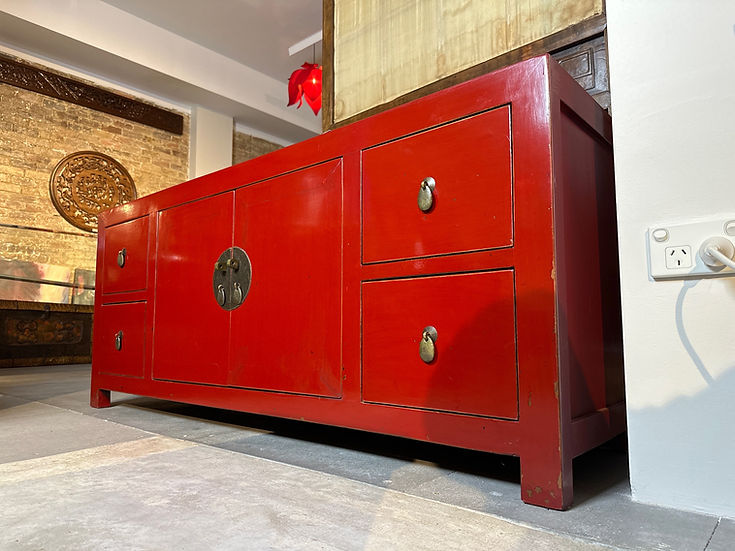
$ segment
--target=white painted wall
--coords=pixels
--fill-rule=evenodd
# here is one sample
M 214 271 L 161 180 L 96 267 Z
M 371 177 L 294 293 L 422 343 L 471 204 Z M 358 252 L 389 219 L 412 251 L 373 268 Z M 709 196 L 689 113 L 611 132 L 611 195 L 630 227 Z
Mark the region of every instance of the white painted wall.
M 618 209 L 632 495 L 638 501 L 735 517 L 735 278 L 709 279 L 687 284 L 681 281 L 653 282 L 647 275 L 645 236 L 648 227 L 659 223 L 684 221 L 720 213 L 735 215 L 735 0 L 607 0 L 608 30 Z
M 229 117 L 196 105 L 191 111 L 190 128 L 190 153 L 189 172 L 190 178 L 195 178 L 232 165 L 233 133 L 233 119 Z

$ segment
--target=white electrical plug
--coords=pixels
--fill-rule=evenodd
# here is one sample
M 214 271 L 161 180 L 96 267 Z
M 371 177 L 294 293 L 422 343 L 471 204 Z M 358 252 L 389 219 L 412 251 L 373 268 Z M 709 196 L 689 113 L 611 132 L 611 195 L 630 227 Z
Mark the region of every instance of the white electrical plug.
M 735 263 L 732 258 L 735 254 L 735 247 L 729 239 L 717 236 L 709 238 L 702 243 L 699 249 L 699 256 L 705 264 L 714 270 L 718 271 L 728 267 L 735 270 Z

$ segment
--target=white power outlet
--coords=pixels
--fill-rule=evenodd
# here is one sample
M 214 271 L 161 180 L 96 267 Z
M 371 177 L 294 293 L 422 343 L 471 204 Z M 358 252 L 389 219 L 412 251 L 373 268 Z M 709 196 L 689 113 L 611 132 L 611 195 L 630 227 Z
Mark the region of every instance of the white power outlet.
M 665 250 L 666 268 L 670 269 L 689 268 L 693 265 L 691 247 L 688 245 L 679 245 L 681 246 L 667 247 Z
M 649 259 L 649 273 L 653 279 L 687 279 L 718 276 L 730 276 L 735 275 L 735 270 L 721 265 L 713 267 L 708 266 L 701 258 L 699 252 L 701 244 L 709 238 L 718 237 L 727 239 L 735 244 L 735 216 L 724 216 L 705 221 L 701 221 L 685 224 L 670 225 L 664 224 L 649 228 L 647 235 Z

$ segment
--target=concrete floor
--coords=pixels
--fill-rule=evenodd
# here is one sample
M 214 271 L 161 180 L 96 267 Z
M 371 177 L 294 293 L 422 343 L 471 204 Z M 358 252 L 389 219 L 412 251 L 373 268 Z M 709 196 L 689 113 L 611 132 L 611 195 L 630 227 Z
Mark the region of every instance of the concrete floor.
M 340 549 L 420 549 L 563 550 L 609 549 L 727 551 L 735 549 L 735 521 L 633 503 L 630 498 L 625 453 L 613 448 L 597 450 L 575 460 L 575 504 L 569 512 L 556 512 L 525 505 L 520 501 L 518 460 L 389 437 L 113 393 L 114 408 L 99 410 L 88 407 L 89 365 L 0 370 L 0 550 L 75 549 L 196 549 Z

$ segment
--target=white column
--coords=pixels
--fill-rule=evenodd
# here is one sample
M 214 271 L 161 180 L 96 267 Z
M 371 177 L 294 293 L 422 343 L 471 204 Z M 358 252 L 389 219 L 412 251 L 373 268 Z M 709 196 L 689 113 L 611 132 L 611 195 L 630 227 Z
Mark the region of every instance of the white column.
M 190 129 L 190 150 L 189 175 L 191 179 L 231 166 L 232 160 L 233 119 L 229 117 L 195 105 L 191 110 Z

